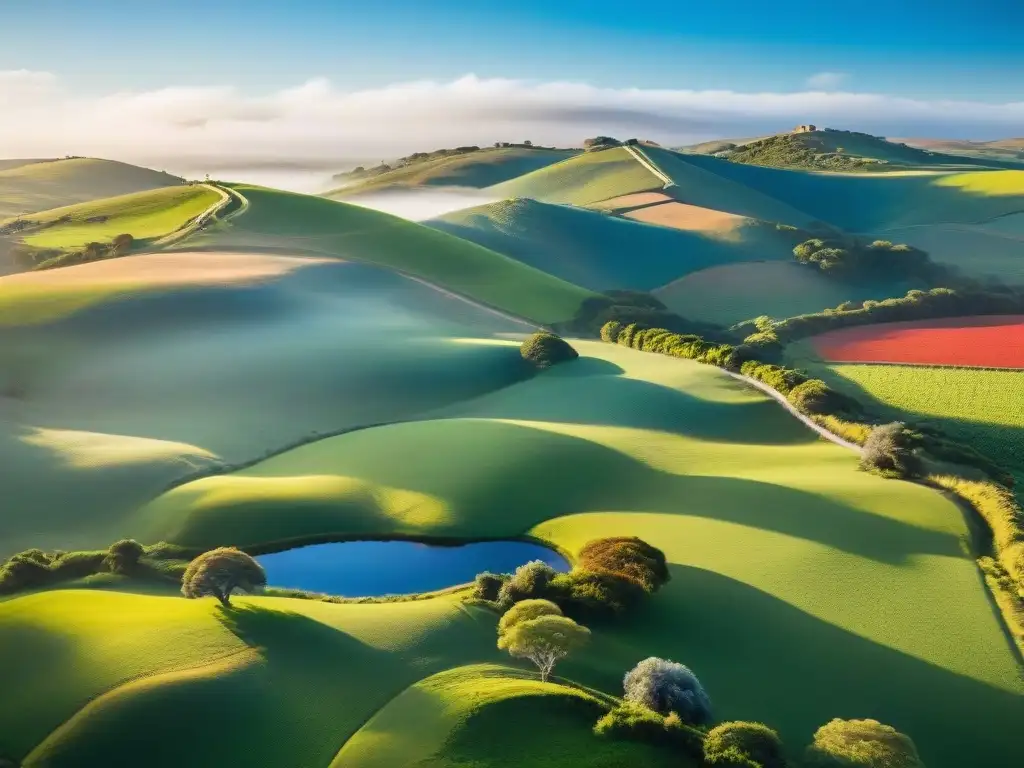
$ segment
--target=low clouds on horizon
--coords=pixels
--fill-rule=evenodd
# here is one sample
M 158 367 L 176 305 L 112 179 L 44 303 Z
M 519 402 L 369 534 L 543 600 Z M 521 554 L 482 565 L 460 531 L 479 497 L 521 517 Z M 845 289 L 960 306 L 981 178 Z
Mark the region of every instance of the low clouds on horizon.
M 5 105 L 0 128 L 0 157 L 98 156 L 168 168 L 235 168 L 248 165 L 330 171 L 344 161 L 388 159 L 411 152 L 458 145 L 530 140 L 537 144 L 579 145 L 585 137 L 600 134 L 651 139 L 668 145 L 779 132 L 802 122 L 893 136 L 992 139 L 1019 135 L 1024 127 L 1024 102 L 1000 104 L 903 98 L 887 95 L 836 91 L 845 75 L 826 71 L 809 77 L 805 92 L 765 93 L 598 87 L 574 82 L 534 82 L 466 76 L 450 82 L 420 81 L 358 91 L 342 91 L 323 78 L 261 96 L 248 95 L 231 86 L 178 87 L 87 96 L 73 93 L 52 73 L 0 70 L 0 103 Z

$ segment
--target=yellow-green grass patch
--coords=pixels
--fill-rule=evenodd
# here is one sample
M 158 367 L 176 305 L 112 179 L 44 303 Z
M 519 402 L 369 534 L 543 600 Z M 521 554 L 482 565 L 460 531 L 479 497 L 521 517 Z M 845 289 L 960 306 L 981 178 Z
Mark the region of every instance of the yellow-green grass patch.
M 83 203 L 33 214 L 31 221 L 46 225 L 41 229 L 32 231 L 22 239 L 28 245 L 41 248 L 69 249 L 83 246 L 89 242 L 108 242 L 120 234 L 131 234 L 137 241 L 155 239 L 174 232 L 219 201 L 222 196 L 212 188 L 204 185 L 178 185 Z
M 529 197 L 545 202 L 586 206 L 623 195 L 661 189 L 664 183 L 649 171 L 622 147 L 576 156 L 490 188 L 497 195 L 504 197 Z
M 1024 372 L 1009 370 L 990 370 L 971 368 L 858 364 L 828 364 L 827 369 L 836 385 L 863 399 L 877 402 L 895 417 L 902 416 L 933 423 L 952 436 L 974 447 L 993 460 L 1012 469 L 1024 480 L 1024 457 L 1020 454 L 1024 441 Z
M 0 170 L 0 220 L 87 201 L 180 184 L 182 180 L 170 174 L 114 161 L 89 158 L 71 158 L 27 163 Z
M 571 157 L 578 152 L 571 150 L 554 150 L 519 148 L 486 148 L 478 151 L 419 161 L 369 178 L 354 178 L 347 184 L 325 194 L 333 199 L 343 199 L 351 195 L 393 188 L 451 186 L 456 187 L 485 188 L 518 177 Z
M 326 199 L 237 184 L 235 188 L 249 200 L 250 206 L 244 215 L 188 239 L 188 247 L 252 248 L 335 257 L 374 264 L 408 274 L 498 309 L 542 323 L 571 319 L 582 300 L 592 295 L 589 291 L 485 248 L 431 228 L 370 209 Z
M 22 760 L 25 766 L 77 766 L 96 763 L 125 748 L 126 733 L 145 752 L 147 766 L 218 766 L 248 762 L 286 766 L 327 765 L 352 733 L 389 700 L 422 678 L 453 665 L 497 660 L 493 614 L 460 607 L 455 597 L 375 606 L 329 604 L 276 598 L 235 598 L 236 609 L 226 613 L 211 600 L 189 601 L 179 597 L 75 590 L 42 593 L 0 602 L 0 668 L 4 680 L 18 682 L 18 695 L 0 701 L 0 752 Z

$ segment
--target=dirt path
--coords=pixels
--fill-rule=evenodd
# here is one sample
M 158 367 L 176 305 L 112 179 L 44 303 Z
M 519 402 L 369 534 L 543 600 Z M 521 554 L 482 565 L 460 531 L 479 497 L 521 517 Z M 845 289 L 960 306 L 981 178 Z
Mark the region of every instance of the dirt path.
M 641 151 L 637 147 L 630 145 L 624 145 L 624 148 L 643 166 L 651 173 L 664 182 L 664 188 L 675 186 L 675 182 L 666 174 L 662 171 Z
M 760 390 L 781 404 L 785 409 L 811 429 L 818 433 L 821 437 L 858 454 L 862 454 L 862 448 L 858 445 L 848 441 L 830 432 L 800 412 L 781 394 L 766 384 L 741 374 L 728 371 L 723 371 L 733 378 L 748 384 Z
M 175 244 L 188 237 L 204 225 L 215 218 L 218 212 L 225 208 L 231 202 L 232 197 L 224 188 L 211 184 L 201 184 L 205 188 L 218 194 L 218 200 L 204 211 L 177 230 L 153 242 L 150 246 L 162 248 Z

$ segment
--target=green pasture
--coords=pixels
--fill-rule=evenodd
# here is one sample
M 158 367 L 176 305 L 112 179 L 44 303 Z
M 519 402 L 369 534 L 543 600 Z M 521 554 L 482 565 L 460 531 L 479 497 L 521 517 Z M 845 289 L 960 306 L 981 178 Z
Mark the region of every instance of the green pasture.
M 99 199 L 181 184 L 182 179 L 166 173 L 115 161 L 90 158 L 67 159 L 21 162 L 11 165 L 0 166 L 0 220 Z
M 449 213 L 427 222 L 432 227 L 480 244 L 575 284 L 595 290 L 624 289 L 649 290 L 706 267 L 746 260 L 767 258 L 792 259 L 792 242 L 772 226 L 751 221 L 724 232 L 683 230 L 643 223 L 601 212 L 519 198 L 502 201 Z
M 902 417 L 933 424 L 1010 469 L 1024 480 L 1024 457 L 1020 454 L 1024 440 L 1024 372 L 1012 370 L 991 370 L 970 368 L 892 365 L 815 363 L 816 374 L 823 374 L 838 387 L 868 402 L 875 402 L 895 418 Z
M 649 190 L 660 190 L 664 183 L 651 173 L 622 147 L 577 155 L 559 163 L 548 166 L 490 188 L 495 194 L 504 197 L 528 197 L 545 202 L 586 206 L 616 197 Z
M 237 249 L 251 248 L 266 251 L 325 256 L 374 264 L 408 274 L 501 310 L 542 323 L 569 319 L 590 292 L 488 249 L 428 227 L 370 209 L 317 197 L 243 185 L 233 186 L 249 200 L 250 208 L 241 216 L 188 239 L 180 248 Z
M 1016 754 L 1014 723 L 1022 713 L 1022 685 L 1013 653 L 966 549 L 967 528 L 957 505 L 924 487 L 886 480 L 856 470 L 856 456 L 818 440 L 775 404 L 710 367 L 593 343 L 578 343 L 585 357 L 534 379 L 436 413 L 433 420 L 371 429 L 304 446 L 233 475 L 197 481 L 166 494 L 138 515 L 139 530 L 199 546 L 258 537 L 278 541 L 315 532 L 340 536 L 395 533 L 490 538 L 530 533 L 573 552 L 595 536 L 638 535 L 667 552 L 674 579 L 634 620 L 596 632 L 592 650 L 566 665 L 563 675 L 615 693 L 623 670 L 650 654 L 685 661 L 700 675 L 714 698 L 719 716 L 770 721 L 792 743 L 805 743 L 818 725 L 834 716 L 878 718 L 914 735 L 929 766 L 956 768 L 980 756 L 996 764 Z M 950 699 L 976 713 L 969 722 Z
M 47 211 L 31 216 L 33 221 L 47 226 L 29 233 L 22 239 L 27 245 L 43 248 L 68 249 L 84 246 L 88 242 L 109 242 L 119 234 L 126 233 L 141 241 L 156 239 L 174 232 L 218 202 L 222 196 L 212 188 L 204 185 L 180 185 L 117 196 Z
M 457 187 L 484 188 L 527 174 L 578 154 L 571 150 L 549 150 L 510 147 L 506 148 L 485 148 L 475 152 L 424 160 L 364 179 L 357 179 L 346 185 L 328 192 L 325 196 L 337 199 L 368 192 L 377 192 L 394 188 L 453 186 Z
M 726 326 L 762 315 L 778 318 L 784 318 L 834 307 L 845 301 L 861 302 L 868 299 L 878 300 L 903 294 L 913 286 L 900 283 L 850 284 L 827 276 L 815 269 L 789 261 L 774 261 L 734 263 L 693 272 L 653 292 L 671 310 L 685 317 Z

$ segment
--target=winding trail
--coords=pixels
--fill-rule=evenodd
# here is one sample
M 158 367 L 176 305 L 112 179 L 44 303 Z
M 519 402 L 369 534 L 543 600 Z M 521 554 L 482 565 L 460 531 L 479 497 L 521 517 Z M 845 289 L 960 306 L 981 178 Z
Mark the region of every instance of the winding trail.
M 199 185 L 219 195 L 218 200 L 204 211 L 189 221 L 179 229 L 151 243 L 152 247 L 164 248 L 184 240 L 209 222 L 215 219 L 218 213 L 229 205 L 232 201 L 231 195 L 223 188 L 213 184 L 206 183 Z
M 623 145 L 627 152 L 633 156 L 644 168 L 664 182 L 663 188 L 668 188 L 676 185 L 672 178 L 666 174 L 641 151 L 635 145 Z

